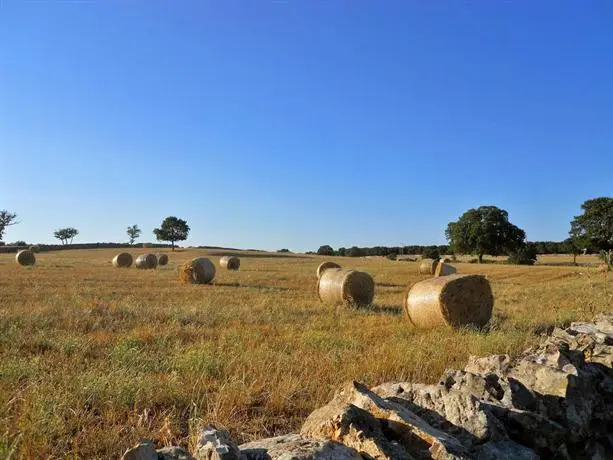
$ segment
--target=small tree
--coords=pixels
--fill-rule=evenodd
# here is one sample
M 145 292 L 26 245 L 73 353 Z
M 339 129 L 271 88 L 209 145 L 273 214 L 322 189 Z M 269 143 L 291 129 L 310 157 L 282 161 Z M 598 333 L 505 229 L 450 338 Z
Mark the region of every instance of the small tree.
M 449 223 L 445 233 L 450 244 L 450 248 L 454 253 L 473 254 L 478 255 L 478 262 L 482 263 L 484 254 L 497 255 L 508 254 L 521 248 L 525 239 L 525 232 L 508 221 L 508 212 L 493 206 L 483 206 L 476 209 L 470 209 L 461 216 L 458 221 Z
M 54 237 L 61 240 L 62 244 L 68 244 L 68 239 L 72 245 L 73 238 L 79 234 L 79 231 L 74 228 L 71 227 L 59 229 L 54 232 Z
M 331 256 L 335 255 L 335 251 L 334 250 L 331 246 L 327 245 L 322 245 L 324 246 L 320 246 L 317 252 L 318 255 Z
M 526 243 L 510 254 L 506 262 L 513 264 L 526 265 L 534 265 L 537 260 L 537 251 L 535 243 Z
M 135 223 L 134 225 L 127 227 L 127 228 L 126 232 L 129 238 L 129 243 L 130 245 L 134 244 L 135 240 L 139 238 L 141 234 L 141 230 Z
M 176 241 L 183 241 L 187 239 L 190 229 L 186 221 L 174 216 L 170 216 L 165 218 L 160 227 L 152 230 L 158 241 L 171 241 L 172 251 L 174 251 Z
M 6 210 L 0 210 L 0 241 L 2 241 L 6 228 L 6 227 L 18 224 L 19 222 L 16 221 L 17 215 Z

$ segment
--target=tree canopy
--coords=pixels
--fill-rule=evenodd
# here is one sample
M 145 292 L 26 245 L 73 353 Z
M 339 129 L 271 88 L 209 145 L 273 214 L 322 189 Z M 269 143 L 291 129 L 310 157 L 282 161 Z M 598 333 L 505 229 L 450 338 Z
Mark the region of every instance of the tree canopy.
M 613 249 L 613 198 L 609 197 L 598 197 L 600 198 L 589 199 L 582 204 L 583 214 L 574 217 L 571 223 L 570 235 L 572 240 L 577 241 L 586 247 L 590 247 L 597 250 L 609 250 Z
M 62 244 L 68 244 L 68 239 L 72 245 L 73 238 L 78 235 L 79 231 L 75 228 L 69 227 L 65 228 L 59 229 L 54 232 L 54 237 L 61 240 Z
M 141 234 L 141 230 L 135 223 L 134 225 L 127 227 L 127 228 L 126 232 L 129 238 L 129 244 L 134 244 L 135 240 L 139 238 Z
M 511 223 L 508 218 L 508 211 L 492 206 L 483 206 L 476 209 L 470 209 L 463 214 L 457 222 L 450 222 L 445 233 L 453 253 L 474 254 L 478 256 L 479 263 L 482 263 L 484 254 L 497 255 L 509 254 L 523 247 L 526 235 L 524 231 Z
M 183 241 L 187 239 L 190 229 L 190 228 L 185 220 L 170 215 L 169 217 L 165 218 L 160 227 L 152 230 L 158 241 L 167 241 L 171 242 L 172 250 L 174 251 L 176 241 Z
M 335 252 L 333 248 L 329 245 L 321 245 L 317 251 L 317 255 L 331 256 L 335 254 Z

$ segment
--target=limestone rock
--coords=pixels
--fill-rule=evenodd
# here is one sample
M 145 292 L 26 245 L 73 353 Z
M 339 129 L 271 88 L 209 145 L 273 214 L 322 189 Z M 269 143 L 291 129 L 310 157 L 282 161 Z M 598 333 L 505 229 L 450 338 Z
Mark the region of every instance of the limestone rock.
M 195 455 L 196 460 L 239 460 L 242 458 L 238 446 L 232 441 L 228 432 L 224 430 L 217 429 L 214 425 L 210 424 L 201 429 L 197 443 Z
M 246 460 L 363 460 L 363 458 L 356 450 L 334 441 L 329 440 L 322 438 L 310 438 L 304 437 L 298 434 L 291 434 L 273 438 L 269 438 L 240 445 L 241 452 Z
M 157 450 L 158 460 L 195 460 L 193 456 L 189 452 L 184 449 L 180 447 L 165 447 Z
M 413 459 L 399 444 L 388 440 L 385 436 L 379 421 L 368 412 L 352 404 L 348 404 L 335 399 L 327 405 L 315 411 L 307 418 L 301 430 L 301 434 L 305 436 L 328 438 L 340 442 L 345 445 L 354 448 L 361 454 L 373 459 L 408 460 Z
M 132 448 L 128 449 L 122 456 L 121 460 L 158 460 L 158 455 L 151 441 L 145 441 L 140 443 Z
M 442 459 L 446 460 L 467 458 L 467 449 L 454 437 L 433 427 L 412 412 L 401 405 L 394 402 L 385 400 L 358 382 L 353 381 L 347 384 L 336 393 L 335 398 L 338 402 L 343 402 L 354 405 L 369 412 L 380 421 L 387 438 L 396 441 L 403 446 L 408 453 L 418 458 L 422 458 L 429 454 L 432 459 L 437 460 Z
M 429 385 L 405 383 L 388 384 L 373 388 L 373 391 L 389 401 L 397 403 L 410 410 L 434 427 L 452 435 L 466 446 L 472 446 L 490 440 L 499 440 L 507 438 L 503 425 L 491 413 L 486 405 L 475 395 L 470 391 L 448 388 L 442 385 Z

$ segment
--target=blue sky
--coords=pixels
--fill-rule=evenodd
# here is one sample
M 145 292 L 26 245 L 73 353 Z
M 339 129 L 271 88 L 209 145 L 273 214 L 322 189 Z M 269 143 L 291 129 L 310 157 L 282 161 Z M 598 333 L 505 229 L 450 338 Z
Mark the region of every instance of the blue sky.
M 52 242 L 55 228 L 73 226 L 82 232 L 75 242 L 126 241 L 125 227 L 136 222 L 144 231 L 143 241 L 154 240 L 151 230 L 170 214 L 185 218 L 193 228 L 187 243 L 249 248 L 307 250 L 329 243 L 334 247 L 445 243 L 444 227 L 469 208 L 489 204 L 508 209 L 511 221 L 526 230 L 530 240 L 560 240 L 566 237 L 570 220 L 585 199 L 613 194 L 613 1 L 573 1 L 319 1 L 29 1 L 0 0 L 0 206 L 19 213 L 21 224 L 8 229 L 5 241 Z

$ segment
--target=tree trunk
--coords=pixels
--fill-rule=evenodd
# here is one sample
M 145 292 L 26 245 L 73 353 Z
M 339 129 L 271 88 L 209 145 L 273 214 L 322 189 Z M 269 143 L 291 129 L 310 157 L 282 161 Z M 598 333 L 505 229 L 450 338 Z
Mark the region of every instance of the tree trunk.
M 573 265 L 576 265 L 576 259 L 577 255 L 575 252 L 573 255 Z
M 174 241 L 171 241 L 172 252 L 174 252 L 175 248 L 174 250 Z
M 479 253 L 481 254 L 478 254 L 478 263 L 481 264 L 483 263 L 483 254 Z

